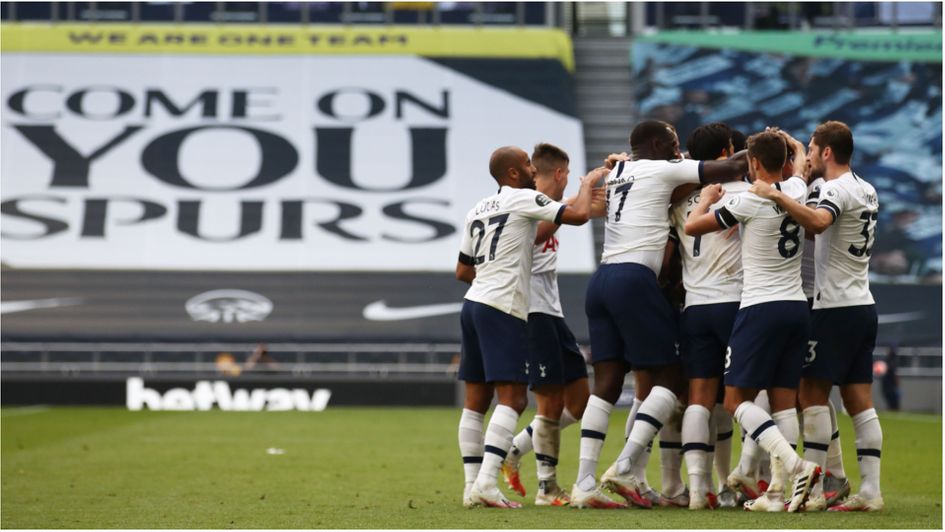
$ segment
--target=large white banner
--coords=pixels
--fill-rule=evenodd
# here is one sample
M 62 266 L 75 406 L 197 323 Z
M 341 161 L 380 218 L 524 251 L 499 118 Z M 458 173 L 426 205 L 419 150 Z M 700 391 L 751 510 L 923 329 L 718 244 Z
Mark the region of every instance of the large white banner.
M 465 213 L 477 200 L 494 192 L 497 186 L 488 173 L 488 156 L 496 147 L 512 144 L 529 151 L 536 142 L 554 142 L 570 153 L 572 176 L 569 192 L 576 192 L 578 177 L 586 170 L 580 121 L 418 57 L 68 55 L 4 53 L 2 64 L 2 243 L 0 260 L 13 267 L 251 270 L 453 270 Z M 568 272 L 590 271 L 594 264 L 592 234 L 589 226 L 561 229 L 560 270 Z

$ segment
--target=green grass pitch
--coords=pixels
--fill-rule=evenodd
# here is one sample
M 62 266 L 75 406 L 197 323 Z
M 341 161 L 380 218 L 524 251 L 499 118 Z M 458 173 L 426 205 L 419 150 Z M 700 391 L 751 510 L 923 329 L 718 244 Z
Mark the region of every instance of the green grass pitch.
M 331 407 L 322 413 L 132 412 L 117 408 L 12 408 L 2 409 L 2 528 L 675 528 L 942 528 L 942 417 L 881 413 L 884 435 L 882 486 L 887 510 L 878 514 L 751 514 L 738 510 L 691 512 L 679 509 L 604 511 L 533 507 L 530 496 L 522 510 L 464 509 L 460 504 L 463 476 L 456 438 L 459 409 L 376 409 Z M 569 487 L 575 475 L 579 433 L 574 426 L 563 433 L 559 479 Z M 613 418 L 602 459 L 601 472 L 619 453 L 626 411 L 619 411 Z M 859 482 L 850 420 L 843 415 L 841 429 L 846 471 L 857 488 Z M 531 496 L 535 487 L 533 460 L 527 460 L 522 473 Z M 659 486 L 659 460 L 655 455 L 648 470 L 650 484 Z M 267 454 L 267 448 L 284 449 L 285 454 Z M 527 411 L 520 425 L 533 414 Z

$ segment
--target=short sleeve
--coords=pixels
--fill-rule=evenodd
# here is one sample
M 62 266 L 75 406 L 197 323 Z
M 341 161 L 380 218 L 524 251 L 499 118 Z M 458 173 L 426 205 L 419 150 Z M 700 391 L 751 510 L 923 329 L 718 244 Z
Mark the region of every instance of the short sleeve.
M 687 184 L 698 184 L 702 182 L 703 174 L 703 161 L 698 161 L 687 159 L 676 159 L 665 162 L 662 175 L 675 186 Z
M 819 201 L 820 193 L 823 183 L 823 181 L 818 177 L 808 188 L 807 197 L 805 203 L 807 206 L 812 208 L 816 207 Z
M 715 211 L 716 219 L 721 227 L 725 228 L 729 228 L 740 223 L 744 223 L 751 219 L 755 212 L 757 207 L 756 202 L 752 199 L 753 194 L 745 193 L 740 193 L 727 199 L 721 207 Z
M 473 250 L 471 233 L 467 217 L 466 222 L 463 227 L 462 237 L 460 245 L 460 249 L 458 261 L 467 265 L 476 265 L 473 256 L 474 250 Z
M 842 190 L 838 185 L 837 180 L 827 181 L 822 187 L 819 202 L 816 207 L 820 208 L 827 209 L 833 217 L 834 222 L 843 213 L 844 201 Z
M 561 217 L 566 206 L 562 203 L 552 200 L 544 194 L 533 190 L 525 189 L 518 189 L 514 198 L 510 203 L 509 210 L 531 219 L 550 221 L 557 223 L 561 223 Z

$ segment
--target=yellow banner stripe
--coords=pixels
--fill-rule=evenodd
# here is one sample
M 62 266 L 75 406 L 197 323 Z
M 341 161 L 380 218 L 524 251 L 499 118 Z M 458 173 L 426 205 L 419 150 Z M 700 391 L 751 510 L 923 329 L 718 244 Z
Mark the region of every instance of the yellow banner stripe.
M 573 71 L 573 55 L 570 37 L 560 30 L 547 28 L 508 28 L 377 26 L 345 27 L 322 25 L 314 26 L 292 26 L 247 24 L 208 25 L 196 24 L 65 24 L 3 23 L 0 27 L 0 52 L 17 52 L 261 55 L 414 55 L 435 57 L 532 58 L 558 59 L 569 71 Z

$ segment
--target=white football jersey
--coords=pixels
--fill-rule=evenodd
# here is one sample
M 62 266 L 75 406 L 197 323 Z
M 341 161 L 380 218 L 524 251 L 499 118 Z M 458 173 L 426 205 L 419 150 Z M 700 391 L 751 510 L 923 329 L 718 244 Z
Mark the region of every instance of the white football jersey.
M 741 300 L 742 286 L 741 242 L 738 228 L 694 237 L 685 234 L 684 227 L 689 214 L 699 202 L 701 191 L 695 191 L 692 195 L 674 204 L 671 213 L 671 221 L 678 236 L 682 266 L 683 283 L 686 291 L 685 306 L 731 302 L 736 302 Z M 740 193 L 748 190 L 750 184 L 740 181 L 722 184 L 727 195 Z M 710 210 L 717 209 L 722 206 L 727 198 L 723 197 L 719 202 L 711 206 Z
M 533 247 L 533 263 L 530 284 L 530 298 L 529 313 L 541 313 L 559 317 L 563 317 L 557 280 L 557 252 L 560 244 L 556 236 L 552 235 L 548 240 Z
M 801 271 L 803 288 L 806 298 L 810 299 L 814 297 L 815 271 L 815 241 L 805 237 Z M 824 182 L 824 178 L 816 178 L 808 185 L 808 192 L 805 205 L 811 208 L 816 208 L 819 201 L 820 189 Z
M 503 186 L 497 193 L 480 201 L 466 216 L 460 250 L 460 261 L 475 266 L 476 276 L 464 298 L 482 303 L 526 321 L 529 308 L 529 279 L 532 269 L 533 247 L 537 229 L 537 222 L 543 220 L 558 222 L 565 206 L 534 190 L 528 189 L 519 189 Z
M 772 200 L 767 200 L 747 191 L 730 197 L 719 210 L 715 211 L 716 219 L 723 228 L 730 228 L 741 222 L 742 258 L 744 280 L 740 309 L 761 303 L 776 301 L 806 301 L 802 288 L 800 272 L 804 233 L 803 228 Z M 807 186 L 803 179 L 795 176 L 773 185 L 795 201 L 801 202 L 806 198 Z
M 686 184 L 699 184 L 702 176 L 703 162 L 691 160 L 644 160 L 619 162 L 607 177 L 605 235 L 601 262 L 605 264 L 633 262 L 647 266 L 659 275 L 669 230 L 668 210 L 671 194 L 676 187 Z
M 843 307 L 874 304 L 874 300 L 869 288 L 869 262 L 874 239 L 879 207 L 877 194 L 874 187 L 855 174 L 848 172 L 832 180 L 826 181 L 822 187 L 818 207 L 826 209 L 834 216 L 834 223 L 822 233 L 816 236 L 816 269 L 814 309 Z

